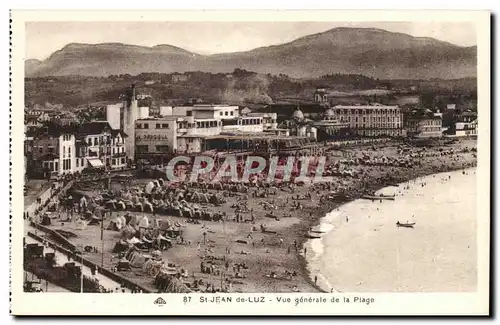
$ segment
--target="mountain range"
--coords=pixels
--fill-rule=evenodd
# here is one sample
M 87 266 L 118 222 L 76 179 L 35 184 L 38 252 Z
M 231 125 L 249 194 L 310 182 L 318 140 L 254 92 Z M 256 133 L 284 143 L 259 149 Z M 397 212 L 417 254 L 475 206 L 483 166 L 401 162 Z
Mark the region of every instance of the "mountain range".
M 477 46 L 464 47 L 430 38 L 417 37 L 373 28 L 352 28 L 343 27 L 331 29 L 321 33 L 305 36 L 288 43 L 258 48 L 249 51 L 209 55 L 198 54 L 170 45 L 158 45 L 149 47 L 116 43 L 86 44 L 72 43 L 55 52 L 45 60 L 25 60 L 25 77 L 34 77 L 71 75 L 102 76 L 125 74 L 135 75 L 145 72 L 171 73 L 175 72 L 198 71 L 217 73 L 228 73 L 238 68 L 261 73 L 284 74 L 297 78 L 310 78 L 328 74 L 360 74 L 382 79 L 429 79 L 433 78 L 450 79 L 476 76 L 477 64 Z

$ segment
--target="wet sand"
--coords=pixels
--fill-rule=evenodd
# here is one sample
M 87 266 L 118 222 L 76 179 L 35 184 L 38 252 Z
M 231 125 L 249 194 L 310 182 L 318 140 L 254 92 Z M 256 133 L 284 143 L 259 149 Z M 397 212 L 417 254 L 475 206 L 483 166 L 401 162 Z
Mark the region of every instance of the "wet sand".
M 218 287 L 227 277 L 232 283 L 230 292 L 317 292 L 321 290 L 310 278 L 304 257 L 303 245 L 308 239 L 307 235 L 311 227 L 318 225 L 321 218 L 327 213 L 339 207 L 341 203 L 329 202 L 320 203 L 320 196 L 326 193 L 318 193 L 307 186 L 303 186 L 290 193 L 279 191 L 278 195 L 265 198 L 248 198 L 248 207 L 254 209 L 256 229 L 263 223 L 269 230 L 276 231 L 276 235 L 252 231 L 252 223 L 237 223 L 233 221 L 219 222 L 202 221 L 199 225 L 185 224 L 183 238 L 191 245 L 177 244 L 162 254 L 164 260 L 188 271 L 187 283 L 200 278 Z M 400 182 L 406 181 L 416 177 L 475 165 L 476 159 L 472 152 L 438 158 L 422 158 L 419 166 L 410 168 L 357 166 L 353 167 L 364 174 L 363 179 L 346 177 L 334 177 L 333 183 L 347 182 L 352 198 L 359 197 L 367 187 L 382 187 L 380 177 L 391 175 Z M 52 227 L 74 232 L 79 236 L 70 240 L 76 243 L 96 246 L 100 250 L 101 246 L 99 226 L 90 226 L 85 230 L 77 230 L 67 222 L 65 226 L 53 225 Z M 110 252 L 120 237 L 119 232 L 104 230 L 104 266 L 110 268 L 118 261 Z M 219 269 L 224 273 L 223 277 L 200 273 L 201 256 L 210 255 L 220 259 L 216 263 Z M 141 269 L 121 273 L 132 280 L 153 289 L 153 278 L 143 273 Z M 304 208 L 300 210 L 290 211 L 292 201 L 291 196 L 304 195 L 311 192 L 312 199 L 300 201 Z M 266 217 L 267 210 L 260 204 L 264 201 L 273 201 L 279 208 L 273 212 L 280 217 L 279 221 Z M 234 210 L 231 206 L 237 197 L 229 197 L 227 203 L 215 209 L 234 217 Z M 395 146 L 378 147 L 374 153 L 397 157 Z M 89 253 L 85 255 L 97 264 L 101 263 L 101 253 Z M 240 269 L 241 278 L 235 278 L 234 264 L 246 264 L 247 269 Z M 185 223 L 185 218 L 158 215 L 155 217 Z M 343 153 L 355 155 L 365 148 L 344 149 Z M 453 147 L 466 146 L 471 147 L 475 146 L 475 141 L 470 140 L 458 144 Z M 296 272 L 296 276 L 284 277 L 285 271 Z M 226 272 L 224 258 L 228 261 L 229 267 Z M 272 272 L 277 274 L 276 278 L 267 277 Z M 249 213 L 245 213 L 244 218 L 250 219 Z M 238 243 L 237 240 L 244 240 L 248 243 Z M 205 244 L 203 233 L 207 234 Z M 284 213 L 292 217 L 282 217 Z M 296 241 L 298 249 L 296 251 L 294 243 Z M 113 217 L 118 213 L 114 212 Z

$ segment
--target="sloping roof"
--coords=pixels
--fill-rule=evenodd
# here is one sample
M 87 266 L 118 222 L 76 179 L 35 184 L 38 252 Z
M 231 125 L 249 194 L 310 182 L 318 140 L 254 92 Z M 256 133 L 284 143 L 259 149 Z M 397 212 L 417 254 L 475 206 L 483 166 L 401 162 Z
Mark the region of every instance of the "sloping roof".
M 123 137 L 128 137 L 128 135 L 122 130 L 113 130 L 112 128 L 111 133 L 112 137 L 114 137 L 118 135 L 119 134 Z
M 33 132 L 32 136 L 37 137 L 49 136 L 54 137 L 58 137 L 63 134 L 72 134 L 76 133 L 77 129 L 73 126 L 63 126 L 58 124 L 52 123 L 46 123 L 38 129 Z
M 81 135 L 95 135 L 103 133 L 105 131 L 111 131 L 111 127 L 107 121 L 98 121 L 94 122 L 91 122 L 85 123 L 80 126 L 77 132 Z

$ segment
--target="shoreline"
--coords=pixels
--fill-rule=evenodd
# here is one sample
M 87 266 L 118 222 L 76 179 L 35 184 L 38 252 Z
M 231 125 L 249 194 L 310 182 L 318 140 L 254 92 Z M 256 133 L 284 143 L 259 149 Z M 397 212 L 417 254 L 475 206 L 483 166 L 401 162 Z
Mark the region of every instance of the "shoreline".
M 459 167 L 450 166 L 451 168 L 444 167 L 444 170 L 428 173 L 427 174 L 427 170 L 421 170 L 416 176 L 399 181 L 399 179 L 397 183 L 399 186 L 404 184 L 421 178 L 453 172 L 458 172 L 464 170 L 469 170 L 477 167 L 477 165 L 472 166 L 465 166 L 467 167 L 457 166 Z M 313 286 L 318 290 L 325 293 L 336 292 L 342 292 L 330 284 L 321 272 L 314 273 L 319 279 L 323 278 L 322 281 L 329 285 L 332 291 L 324 290 L 326 289 L 321 288 L 321 285 L 315 285 L 309 266 L 309 263 L 307 259 L 304 255 L 300 255 L 304 263 L 305 271 L 308 275 L 309 283 Z M 323 221 L 327 216 L 330 213 L 343 206 L 358 200 L 363 199 L 359 196 L 338 205 L 334 208 L 325 213 L 322 217 L 318 218 L 311 227 L 317 227 L 322 225 Z M 394 185 L 381 184 L 378 188 L 374 187 L 375 192 L 392 187 Z M 312 246 L 312 239 L 306 239 L 302 244 L 302 246 Z M 332 230 L 325 231 L 322 235 L 327 236 Z M 315 256 L 315 258 L 320 258 L 324 253 L 323 251 L 319 256 Z M 320 240 L 322 241 L 325 237 L 321 237 Z
M 399 184 L 409 182 L 419 178 L 437 174 L 462 170 L 477 167 L 477 159 L 470 161 L 466 160 L 457 165 L 445 159 L 442 165 L 423 164 L 414 169 L 408 170 L 401 174 L 397 175 L 392 175 L 395 180 L 390 182 Z M 342 206 L 360 199 L 363 193 L 359 191 L 363 185 L 357 182 L 357 192 L 350 199 L 340 203 L 334 202 L 329 202 L 324 206 L 320 206 L 310 212 L 317 216 L 314 220 L 308 222 L 304 221 L 300 226 L 299 232 L 307 233 L 312 228 L 320 226 L 322 220 L 329 213 Z M 302 270 L 306 275 L 306 280 L 312 288 L 320 292 L 330 293 L 322 289 L 319 285 L 315 285 L 311 272 L 308 268 L 309 264 L 306 257 L 302 254 L 297 254 Z M 368 183 L 371 189 L 375 191 L 379 191 L 387 187 L 390 187 L 389 182 L 379 182 L 375 179 L 370 179 Z M 306 236 L 301 236 L 299 243 L 301 247 L 305 247 L 306 244 L 312 240 Z

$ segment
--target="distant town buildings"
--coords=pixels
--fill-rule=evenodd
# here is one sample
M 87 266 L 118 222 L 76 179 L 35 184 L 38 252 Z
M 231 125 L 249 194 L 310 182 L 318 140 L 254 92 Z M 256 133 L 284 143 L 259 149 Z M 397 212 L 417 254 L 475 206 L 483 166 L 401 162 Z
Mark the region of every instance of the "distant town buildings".
M 183 74 L 173 74 L 172 77 L 172 83 L 180 83 L 185 82 L 189 80 L 189 77 L 187 75 Z

